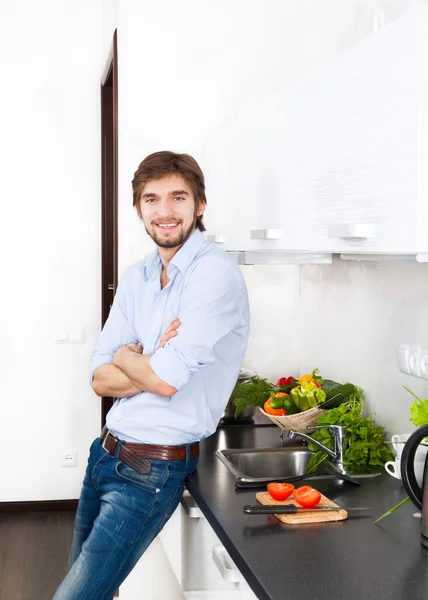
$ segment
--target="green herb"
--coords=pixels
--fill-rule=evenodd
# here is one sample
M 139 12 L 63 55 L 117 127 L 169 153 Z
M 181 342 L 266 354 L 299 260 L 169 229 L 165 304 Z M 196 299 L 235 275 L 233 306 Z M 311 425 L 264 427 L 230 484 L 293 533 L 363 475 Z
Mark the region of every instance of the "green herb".
M 263 406 L 272 393 L 273 387 L 266 379 L 255 377 L 245 382 L 236 384 L 234 389 L 231 394 L 235 407 L 234 417 L 237 418 L 247 405 L 256 406 Z
M 417 427 L 421 427 L 428 424 L 428 399 L 421 399 L 416 396 L 411 390 L 404 386 L 403 387 L 416 399 L 413 403 L 410 409 L 411 416 L 410 421 Z
M 396 510 L 406 503 L 411 498 L 407 497 L 405 499 L 389 510 L 382 515 L 377 519 L 373 522 L 376 523 L 378 522 L 385 517 L 390 515 L 391 514 Z
M 346 426 L 346 435 L 347 443 L 344 454 L 344 466 L 352 466 L 354 471 L 363 473 L 368 471 L 371 466 L 382 466 L 389 460 L 393 460 L 394 456 L 384 443 L 384 428 L 376 424 L 371 416 L 362 418 L 363 406 L 362 390 L 355 385 L 355 391 L 349 397 L 347 402 L 342 404 L 336 408 L 329 410 L 318 418 L 317 425 L 327 425 L 340 424 Z M 326 453 L 309 443 L 308 447 L 314 454 L 308 464 L 306 472 L 314 472 L 316 468 L 326 457 Z M 329 430 L 325 429 L 316 430 L 312 437 L 332 450 L 333 438 Z
M 428 424 L 428 399 L 421 399 L 413 392 L 405 386 L 403 386 L 415 399 L 411 406 L 410 411 L 411 416 L 410 421 L 417 427 L 421 427 Z M 409 497 L 406 497 L 405 499 L 379 517 L 374 523 L 376 523 L 385 517 L 391 514 L 409 500 Z M 428 441 L 426 437 L 424 441 Z M 426 445 L 425 443 L 420 445 Z

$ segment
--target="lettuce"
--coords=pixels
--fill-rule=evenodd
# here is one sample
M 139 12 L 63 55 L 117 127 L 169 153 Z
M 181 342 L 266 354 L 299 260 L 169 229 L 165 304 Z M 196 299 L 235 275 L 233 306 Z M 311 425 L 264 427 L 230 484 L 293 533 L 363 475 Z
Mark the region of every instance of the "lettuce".
M 415 399 L 410 409 L 411 416 L 410 421 L 418 428 L 428 424 L 428 399 L 421 399 L 413 392 L 409 389 L 407 387 L 403 386 Z

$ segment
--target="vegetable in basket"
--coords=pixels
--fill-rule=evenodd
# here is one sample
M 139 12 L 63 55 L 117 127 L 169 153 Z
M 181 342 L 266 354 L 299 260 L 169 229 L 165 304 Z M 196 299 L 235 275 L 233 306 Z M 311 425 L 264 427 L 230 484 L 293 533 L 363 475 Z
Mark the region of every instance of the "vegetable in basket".
M 319 386 L 317 382 L 313 381 L 304 382 L 298 387 L 292 389 L 291 394 L 293 400 L 297 408 L 302 412 L 316 407 L 325 401 L 326 397 L 326 393 Z
M 299 412 L 291 396 L 283 392 L 279 392 L 270 397 L 264 406 L 264 410 L 266 413 L 278 416 L 283 416 L 295 414 Z M 272 412 L 274 411 L 281 411 L 279 412 Z
M 299 384 L 311 382 L 315 382 L 318 386 L 318 387 L 322 387 L 324 380 L 321 376 L 317 375 L 319 371 L 318 367 L 317 369 L 312 370 L 312 373 L 301 376 L 298 380 Z

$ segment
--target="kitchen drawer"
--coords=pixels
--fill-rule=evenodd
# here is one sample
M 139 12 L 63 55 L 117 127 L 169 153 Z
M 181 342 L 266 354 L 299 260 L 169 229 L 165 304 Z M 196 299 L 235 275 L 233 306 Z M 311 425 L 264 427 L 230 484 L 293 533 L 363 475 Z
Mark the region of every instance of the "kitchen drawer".
M 210 600 L 236 600 L 244 598 L 248 600 L 256 600 L 255 596 L 210 525 L 189 493 L 185 493 L 179 508 L 181 516 L 181 586 L 186 598 L 195 600 L 199 599 Z

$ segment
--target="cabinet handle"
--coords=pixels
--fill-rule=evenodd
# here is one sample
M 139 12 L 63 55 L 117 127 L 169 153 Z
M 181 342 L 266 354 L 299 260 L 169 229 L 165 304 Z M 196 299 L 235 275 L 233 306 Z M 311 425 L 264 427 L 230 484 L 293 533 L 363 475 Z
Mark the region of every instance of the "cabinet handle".
M 191 495 L 188 493 L 184 493 L 180 501 L 187 515 L 191 518 L 198 518 L 203 517 L 202 512 Z
M 375 229 L 373 224 L 337 224 L 335 225 L 330 225 L 328 228 L 328 237 L 342 238 L 353 239 L 362 239 L 369 238 L 374 236 Z
M 283 238 L 283 230 L 279 229 L 262 229 L 258 230 L 250 230 L 250 239 L 270 239 L 274 240 Z
M 212 547 L 212 557 L 214 562 L 219 570 L 222 577 L 226 582 L 231 583 L 236 583 L 240 582 L 244 580 L 243 576 L 235 565 L 225 549 L 222 545 L 217 545 Z
M 227 242 L 227 235 L 223 234 L 218 234 L 214 235 L 207 235 L 207 241 L 214 243 L 223 243 Z

